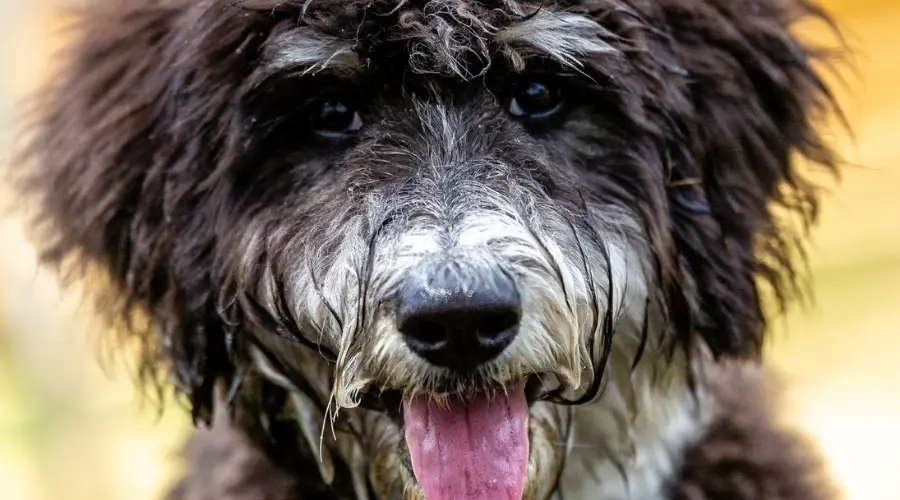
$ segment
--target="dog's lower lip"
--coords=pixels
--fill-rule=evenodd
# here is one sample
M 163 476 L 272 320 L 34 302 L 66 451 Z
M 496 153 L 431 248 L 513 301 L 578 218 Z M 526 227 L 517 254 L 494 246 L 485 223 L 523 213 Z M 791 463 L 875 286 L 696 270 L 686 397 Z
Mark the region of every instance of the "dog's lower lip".
M 543 382 L 540 374 L 533 374 L 528 376 L 526 380 L 525 393 L 529 406 L 533 404 L 542 394 L 543 388 Z
M 382 400 L 385 411 L 395 423 L 402 424 L 402 392 L 398 390 L 388 390 L 383 393 L 380 398 Z

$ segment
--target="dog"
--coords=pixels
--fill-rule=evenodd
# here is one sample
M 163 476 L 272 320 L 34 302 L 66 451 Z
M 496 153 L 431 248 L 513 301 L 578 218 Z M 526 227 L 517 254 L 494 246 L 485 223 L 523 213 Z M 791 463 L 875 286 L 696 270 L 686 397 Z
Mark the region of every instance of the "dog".
M 809 0 L 575 0 L 551 3 L 516 0 L 102 0 L 80 9 L 57 74 L 39 94 L 21 187 L 39 209 L 33 225 L 43 261 L 78 279 L 93 277 L 100 308 L 138 351 L 143 380 L 175 388 L 189 405 L 198 430 L 188 446 L 188 471 L 171 491 L 172 500 L 407 499 L 709 499 L 826 500 L 837 493 L 812 444 L 777 425 L 761 354 L 769 311 L 764 300 L 783 307 L 801 291 L 803 227 L 815 222 L 820 192 L 805 176 L 806 164 L 836 172 L 840 160 L 821 138 L 818 121 L 839 110 L 818 69 L 831 53 L 794 35 L 798 22 L 832 19 Z

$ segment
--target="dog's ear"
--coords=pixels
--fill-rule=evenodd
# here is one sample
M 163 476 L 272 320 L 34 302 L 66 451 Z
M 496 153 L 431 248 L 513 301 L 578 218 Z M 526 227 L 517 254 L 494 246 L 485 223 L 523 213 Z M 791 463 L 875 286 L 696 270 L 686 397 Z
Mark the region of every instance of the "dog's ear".
M 216 379 L 228 376 L 233 368 L 227 342 L 228 332 L 214 305 L 221 278 L 216 273 L 217 203 L 216 176 L 220 175 L 227 149 L 234 144 L 240 121 L 233 102 L 258 46 L 263 16 L 250 15 L 228 5 L 204 8 L 205 2 L 128 1 L 102 2 L 77 14 L 66 53 L 52 82 L 38 94 L 23 186 L 38 204 L 38 237 L 45 262 L 55 265 L 75 264 L 79 270 L 100 268 L 112 284 L 108 297 L 125 297 L 115 308 L 117 318 L 149 317 L 149 321 L 128 321 L 124 331 L 141 345 L 141 375 L 172 375 L 178 388 L 189 397 L 196 417 L 207 418 L 211 403 L 211 390 Z M 139 323 L 152 325 L 141 330 Z
M 700 312 L 694 326 L 716 355 L 753 356 L 760 354 L 766 321 L 761 302 L 760 284 L 769 285 L 779 306 L 798 290 L 798 253 L 802 261 L 802 246 L 791 226 L 806 227 L 817 218 L 818 190 L 802 177 L 802 162 L 818 163 L 830 171 L 839 163 L 814 128 L 818 119 L 835 109 L 833 98 L 814 64 L 828 61 L 828 53 L 803 44 L 792 32 L 797 22 L 818 20 L 834 27 L 827 15 L 806 0 L 726 0 L 717 2 L 665 1 L 667 19 L 674 24 L 661 45 L 684 70 L 686 93 L 691 103 L 681 136 L 671 146 L 669 199 L 675 239 L 686 273 L 691 276 Z

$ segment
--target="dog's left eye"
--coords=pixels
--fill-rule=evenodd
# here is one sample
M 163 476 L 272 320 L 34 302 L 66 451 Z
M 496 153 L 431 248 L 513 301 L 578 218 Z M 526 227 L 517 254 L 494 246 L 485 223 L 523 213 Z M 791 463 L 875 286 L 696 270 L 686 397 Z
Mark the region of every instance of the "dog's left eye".
M 562 108 L 563 98 L 562 93 L 559 88 L 548 81 L 540 80 L 532 80 L 526 82 L 515 90 L 511 99 L 508 110 L 514 117 L 526 119 L 539 119 L 551 116 Z
M 338 98 L 328 98 L 315 102 L 311 109 L 312 126 L 314 130 L 325 135 L 334 136 L 352 133 L 361 129 L 363 122 L 357 109 L 350 101 Z

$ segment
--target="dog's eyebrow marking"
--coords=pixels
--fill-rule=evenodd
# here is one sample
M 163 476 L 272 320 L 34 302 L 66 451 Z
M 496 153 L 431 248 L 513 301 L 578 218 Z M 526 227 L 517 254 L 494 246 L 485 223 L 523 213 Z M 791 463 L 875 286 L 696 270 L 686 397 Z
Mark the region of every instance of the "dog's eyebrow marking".
M 581 69 L 582 59 L 593 55 L 618 53 L 619 51 L 607 41 L 616 36 L 589 16 L 573 13 L 556 13 L 543 10 L 523 21 L 513 24 L 495 34 L 495 40 L 507 46 L 506 53 L 516 69 L 524 68 L 528 50 L 536 51 L 555 60 L 560 63 L 573 69 Z
M 318 73 L 325 70 L 337 73 L 352 73 L 360 70 L 362 61 L 358 54 L 354 51 L 352 42 L 324 35 L 310 28 L 299 28 L 279 34 L 269 41 L 266 48 L 266 56 L 269 62 L 269 71 L 298 70 L 304 75 Z

